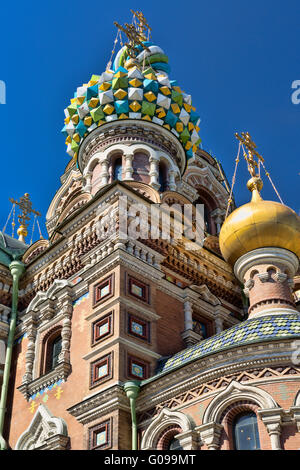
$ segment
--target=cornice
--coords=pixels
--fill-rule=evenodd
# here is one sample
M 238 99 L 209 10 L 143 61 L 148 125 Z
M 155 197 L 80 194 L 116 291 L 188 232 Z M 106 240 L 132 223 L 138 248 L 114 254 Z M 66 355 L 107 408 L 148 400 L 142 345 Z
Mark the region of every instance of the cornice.
M 285 363 L 290 365 L 291 361 L 291 349 L 290 345 L 292 340 L 274 342 L 261 344 L 254 344 L 235 348 L 205 357 L 171 371 L 167 374 L 151 378 L 141 383 L 141 392 L 138 399 L 138 410 L 141 411 L 153 406 L 178 394 L 188 390 L 205 382 L 217 378 L 222 377 L 231 372 L 235 372 L 257 367 L 257 366 L 280 365 Z
M 108 414 L 116 410 L 120 410 L 121 409 L 125 411 L 130 412 L 129 402 L 121 385 L 120 384 L 116 384 L 89 397 L 67 409 L 68 412 L 78 420 L 81 424 L 87 424 L 100 417 Z

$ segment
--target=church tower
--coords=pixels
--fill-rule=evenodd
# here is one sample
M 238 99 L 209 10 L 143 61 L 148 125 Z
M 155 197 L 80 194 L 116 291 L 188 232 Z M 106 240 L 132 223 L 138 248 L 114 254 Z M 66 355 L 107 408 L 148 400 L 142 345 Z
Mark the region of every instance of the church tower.
M 297 282 L 300 226 L 299 217 L 288 207 L 260 199 L 261 181 L 255 174 L 248 185 L 253 195 L 252 202 L 236 209 L 233 201 L 226 219 L 230 189 L 220 163 L 200 146 L 199 127 L 200 119 L 190 97 L 171 76 L 167 54 L 149 38 L 150 29 L 142 13 L 134 12 L 135 21 L 132 25 L 118 26 L 118 37 L 125 34 L 127 41 L 101 75 L 92 75 L 89 81 L 78 88 L 65 111 L 64 135 L 70 160 L 61 179 L 61 185 L 51 201 L 45 220 L 49 237 L 30 245 L 1 234 L 0 255 L 1 336 L 4 368 L 0 415 L 1 447 L 19 450 L 43 449 L 47 450 L 230 449 L 242 447 L 274 449 L 299 447 L 300 411 L 300 368 L 291 362 L 292 344 L 300 335 L 300 323 L 295 304 L 293 280 Z M 11 303 L 14 297 L 19 309 L 16 324 L 7 321 L 16 309 Z M 17 285 L 14 280 L 13 259 L 21 265 Z M 238 439 L 241 428 L 249 438 L 244 442 Z M 199 208 L 202 224 L 197 224 Z M 179 226 L 186 229 L 178 236 Z M 14 339 L 10 349 L 8 337 Z

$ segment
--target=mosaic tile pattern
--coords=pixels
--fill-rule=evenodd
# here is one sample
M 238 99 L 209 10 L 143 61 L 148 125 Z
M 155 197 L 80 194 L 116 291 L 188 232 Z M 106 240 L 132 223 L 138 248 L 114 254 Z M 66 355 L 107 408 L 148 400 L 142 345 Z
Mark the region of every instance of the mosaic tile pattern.
M 65 111 L 65 125 L 62 130 L 66 138 L 67 153 L 76 160 L 80 145 L 86 136 L 96 128 L 108 122 L 116 120 L 134 119 L 150 121 L 171 131 L 180 141 L 185 151 L 187 159 L 192 158 L 201 141 L 198 134 L 200 119 L 192 105 L 191 96 L 182 91 L 177 82 L 168 78 L 169 69 L 167 57 L 159 47 L 160 52 L 156 51 L 157 46 L 150 42 L 145 42 L 146 46 L 150 48 L 151 53 L 144 57 L 146 51 L 141 51 L 137 58 L 140 63 L 140 68 L 134 67 L 128 70 L 124 67 L 128 58 L 126 48 L 122 48 L 118 54 L 114 63 L 114 70 L 108 70 L 100 75 L 92 75 L 90 81 L 78 88 Z
M 300 337 L 300 315 L 294 314 L 289 315 L 276 315 L 263 317 L 246 321 L 205 340 L 202 341 L 176 354 L 165 361 L 160 363 L 157 369 L 156 374 L 164 373 L 210 354 L 234 347 L 248 344 L 281 339 L 286 339 L 296 337 Z
M 14 340 L 14 346 L 21 343 L 23 340 L 24 339 L 27 337 L 27 333 L 25 333 L 18 338 Z
M 89 292 L 88 292 L 84 294 L 73 302 L 73 306 L 79 305 L 81 303 L 89 298 Z

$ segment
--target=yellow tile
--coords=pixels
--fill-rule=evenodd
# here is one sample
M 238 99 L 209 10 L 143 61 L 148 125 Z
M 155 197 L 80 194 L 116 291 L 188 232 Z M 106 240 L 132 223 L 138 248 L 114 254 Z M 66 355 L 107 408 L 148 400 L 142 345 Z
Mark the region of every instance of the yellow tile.
M 98 127 L 106 123 L 106 121 L 100 120 L 99 120 L 97 124 L 98 126 Z
M 171 128 L 169 124 L 168 124 L 164 124 L 163 127 L 167 128 L 169 131 Z
M 191 107 L 192 109 L 191 105 L 187 104 L 188 103 L 183 103 L 183 106 L 188 113 L 192 112 L 191 111 Z
M 91 116 L 87 116 L 89 117 L 85 117 L 84 120 L 84 125 L 88 127 L 91 126 L 91 125 L 93 121 Z
M 178 86 L 173 86 L 173 90 L 179 93 L 182 93 L 182 91 L 180 87 Z
M 130 79 L 129 83 L 131 86 L 136 88 L 142 85 L 142 82 L 136 78 L 135 78 L 131 80 Z
M 151 102 L 155 100 L 156 98 L 156 97 L 153 92 L 150 91 L 146 93 L 145 92 L 144 96 L 147 100 Z
M 121 78 L 127 76 L 127 73 L 120 71 L 119 70 L 116 74 L 115 73 L 113 78 Z
M 135 112 L 139 111 L 139 110 L 141 107 L 141 105 L 136 101 L 134 101 L 128 106 Z
M 119 115 L 119 119 L 128 119 L 129 117 L 125 114 L 123 113 Z
M 70 100 L 71 104 L 76 103 L 77 99 L 78 98 L 73 98 Z
M 157 78 L 155 74 L 154 73 L 150 73 L 146 75 L 145 74 L 145 78 L 152 80 L 157 80 Z
M 161 107 L 156 110 L 157 116 L 158 118 L 162 118 L 166 116 L 166 113 L 164 108 Z
M 95 80 L 90 80 L 88 84 L 88 86 L 93 86 L 97 84 L 99 82 Z
M 185 149 L 188 150 L 192 147 L 192 145 L 191 141 L 188 141 L 185 146 Z
M 106 91 L 111 88 L 111 83 L 107 82 L 103 82 L 100 86 L 99 88 L 104 91 Z
M 180 133 L 183 132 L 184 127 L 182 123 L 178 122 L 176 124 L 176 131 Z
M 170 95 L 171 93 L 170 89 L 166 86 L 162 86 L 164 87 L 160 87 L 160 92 L 162 93 L 166 96 Z
M 86 96 L 80 96 L 82 97 L 77 97 L 77 105 L 80 105 L 78 106 L 82 105 L 83 101 L 84 103 L 85 97 Z
M 127 94 L 127 92 L 126 91 L 122 89 L 118 89 L 114 94 L 114 95 L 118 100 L 122 100 Z
M 152 120 L 149 115 L 145 115 L 145 117 L 144 115 L 142 119 L 144 120 L 151 121 Z
M 72 140 L 70 134 L 66 139 L 65 143 L 67 144 L 71 143 Z
M 113 113 L 114 109 L 114 106 L 110 105 L 112 104 L 107 104 L 103 109 L 103 111 L 104 113 L 109 115 Z
M 79 118 L 78 114 L 74 114 L 76 115 L 73 115 L 71 119 L 74 124 L 78 124 L 79 120 Z
M 172 105 L 171 103 L 171 107 L 173 111 L 173 113 L 177 114 L 180 113 L 180 108 L 177 103 L 173 103 Z
M 194 129 L 194 127 L 193 123 L 189 122 L 188 125 L 188 130 L 190 131 Z
M 73 140 L 76 142 L 79 142 L 80 140 L 80 135 L 77 133 L 76 132 L 73 136 Z
M 66 125 L 67 124 L 70 122 L 70 116 L 66 117 L 64 121 Z
M 95 106 L 96 108 L 99 102 L 98 98 L 93 97 L 93 98 L 90 99 L 89 103 L 89 107 L 95 108 Z

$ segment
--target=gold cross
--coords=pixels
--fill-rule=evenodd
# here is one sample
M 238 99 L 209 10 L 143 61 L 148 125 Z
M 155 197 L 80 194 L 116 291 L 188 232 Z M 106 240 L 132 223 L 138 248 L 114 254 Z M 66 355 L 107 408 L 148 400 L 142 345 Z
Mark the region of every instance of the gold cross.
M 248 150 L 248 155 L 244 150 L 244 156 L 247 162 L 248 166 L 248 170 L 251 176 L 254 177 L 256 176 L 256 169 L 258 168 L 258 164 L 256 160 L 255 161 L 255 157 L 257 157 L 258 161 L 264 162 L 264 160 L 262 156 L 258 153 L 256 149 L 257 147 L 255 143 L 253 141 L 249 133 L 246 133 L 242 132 L 240 137 L 239 133 L 235 133 L 236 138 L 240 141 L 243 146 Z
M 135 12 L 131 10 L 134 16 L 134 17 L 138 18 L 139 24 L 129 24 L 127 23 L 123 26 L 116 22 L 114 22 L 115 26 L 120 30 L 125 33 L 130 42 L 124 44 L 128 50 L 128 54 L 131 58 L 135 59 L 138 53 L 135 46 L 141 45 L 145 50 L 149 51 L 149 49 L 144 45 L 142 41 L 146 39 L 144 34 L 147 29 L 151 30 L 150 29 L 145 18 L 141 12 Z
M 27 227 L 30 219 L 30 214 L 32 213 L 36 215 L 37 216 L 42 216 L 39 212 L 32 209 L 32 203 L 30 200 L 29 195 L 30 194 L 26 193 L 20 199 L 20 201 L 17 201 L 11 198 L 9 199 L 12 203 L 18 205 L 21 211 L 21 212 L 18 216 L 18 220 L 21 226 L 25 228 Z
M 141 36 L 145 40 L 146 40 L 146 36 L 145 33 L 147 29 L 149 32 L 152 31 L 152 30 L 147 22 L 147 21 L 142 12 L 140 11 L 136 11 L 131 10 L 132 13 L 134 18 L 137 18 L 139 22 L 138 28 Z

